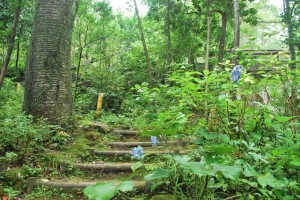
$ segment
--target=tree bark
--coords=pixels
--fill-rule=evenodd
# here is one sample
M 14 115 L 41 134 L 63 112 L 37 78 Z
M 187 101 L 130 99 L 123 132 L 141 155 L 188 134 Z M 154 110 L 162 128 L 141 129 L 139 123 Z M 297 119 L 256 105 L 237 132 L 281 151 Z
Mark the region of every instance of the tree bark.
M 236 50 L 240 45 L 240 12 L 238 0 L 233 0 L 234 4 L 234 53 Z M 234 64 L 237 65 L 238 63 L 238 59 L 236 55 L 234 58 Z
M 166 5 L 166 25 L 167 43 L 167 67 L 164 67 L 163 74 L 163 78 L 162 82 L 165 83 L 166 74 L 168 73 L 170 66 L 170 65 L 172 62 L 172 56 L 171 41 L 171 37 L 170 20 L 170 14 L 171 4 L 170 0 L 167 0 Z
M 288 43 L 291 59 L 292 63 L 290 64 L 290 68 L 293 69 L 297 68 L 296 67 L 296 56 L 295 45 L 293 41 L 295 36 L 294 33 L 294 31 L 292 25 L 292 13 L 290 5 L 290 0 L 284 0 L 284 14 L 285 22 L 287 26 L 288 30 Z
M 10 36 L 8 50 L 1 68 L 0 81 L 0 90 L 1 90 L 4 80 L 5 75 L 9 64 L 10 60 L 14 47 L 15 40 L 17 27 L 21 11 L 22 4 L 22 0 L 18 0 L 17 9 L 16 7 L 14 18 L 12 31 Z
M 43 117 L 47 118 L 52 122 L 59 124 L 65 124 L 72 113 L 72 76 L 70 62 L 70 53 L 72 30 L 77 8 L 78 1 L 74 0 L 37 0 L 35 14 L 33 22 L 33 26 L 30 49 L 27 62 L 27 67 L 25 81 L 25 86 L 24 109 L 27 114 L 30 114 L 36 117 Z
M 221 14 L 221 29 L 219 41 L 219 50 L 218 59 L 218 63 L 222 63 L 224 62 L 223 58 L 224 59 L 225 50 L 226 40 L 226 36 L 227 26 L 228 18 L 226 10 L 225 12 L 224 10 Z
M 205 70 L 209 70 L 209 59 L 210 43 L 210 18 L 211 14 L 210 7 L 210 0 L 207 0 L 207 7 L 208 11 L 207 18 L 207 33 L 206 48 L 206 55 L 205 66 Z
M 166 23 L 167 39 L 168 39 L 167 44 L 167 62 L 168 66 L 170 65 L 172 61 L 172 57 L 171 42 L 171 38 L 170 21 L 170 8 L 171 10 L 170 0 L 167 0 L 167 6 L 166 19 Z
M 74 110 L 75 108 L 75 104 L 77 96 L 77 92 L 79 83 L 80 73 L 81 63 L 83 51 L 83 49 L 81 46 L 79 49 L 79 54 L 77 66 L 76 73 L 75 87 L 74 90 L 74 98 L 73 96 L 74 100 L 73 102 L 74 104 Z
M 15 68 L 18 69 L 19 67 L 19 59 L 20 55 L 19 57 L 20 51 L 20 41 L 18 41 L 17 44 L 17 51 L 16 55 Z
M 78 35 L 79 45 L 79 54 L 77 66 L 76 72 L 76 76 L 74 92 L 74 98 L 73 96 L 74 102 L 73 100 L 74 105 L 74 109 L 75 109 L 75 105 L 77 96 L 77 92 L 79 83 L 80 76 L 81 62 L 83 55 L 83 51 L 87 46 L 87 42 L 89 27 L 87 24 L 86 27 L 84 34 L 84 38 L 83 43 L 82 45 L 81 38 L 82 33 L 79 31 Z M 88 58 L 87 54 L 86 52 L 86 55 Z M 86 59 L 88 59 L 87 57 Z
M 153 80 L 151 71 L 149 58 L 148 51 L 144 35 L 144 32 L 143 31 L 141 22 L 137 5 L 136 0 L 133 0 L 135 6 L 135 10 L 138 21 L 139 29 L 141 37 L 141 40 L 143 44 L 144 52 L 146 60 L 146 62 L 148 77 L 149 87 L 152 88 L 153 88 Z

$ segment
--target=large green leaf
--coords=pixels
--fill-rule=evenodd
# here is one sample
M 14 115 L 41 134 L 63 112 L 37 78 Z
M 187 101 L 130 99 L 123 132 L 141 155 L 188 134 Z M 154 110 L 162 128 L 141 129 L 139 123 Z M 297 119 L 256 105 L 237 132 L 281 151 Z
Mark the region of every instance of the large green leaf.
M 89 200 L 109 200 L 116 195 L 117 191 L 115 182 L 110 182 L 108 183 L 98 183 L 95 185 L 86 187 L 83 192 L 87 196 Z
M 202 176 L 213 176 L 216 174 L 211 170 L 205 169 L 201 163 L 199 162 L 181 162 L 180 165 L 182 168 L 188 171 L 190 171 L 195 174 L 201 177 Z
M 243 174 L 247 177 L 257 177 L 259 175 L 255 169 L 247 163 L 244 165 Z
M 131 167 L 132 170 L 135 171 L 144 165 L 143 164 L 142 162 L 135 162 Z
M 169 178 L 173 171 L 174 170 L 167 169 L 163 169 L 159 167 L 159 168 L 156 169 L 156 171 L 145 176 L 145 179 L 148 180 L 154 180 L 158 179 Z
M 299 167 L 300 165 L 300 159 L 298 156 L 297 158 L 293 158 L 293 160 L 289 163 L 292 165 Z
M 226 165 L 223 165 L 215 163 L 210 164 L 206 164 L 205 161 L 199 162 L 188 162 L 183 160 L 185 159 L 179 160 L 178 159 L 176 160 L 179 164 L 179 166 L 188 171 L 190 171 L 195 174 L 199 176 L 214 176 L 218 173 L 224 174 L 223 175 L 223 176 L 232 180 L 237 181 L 242 170 L 242 167 L 239 165 L 230 166 Z
M 179 163 L 186 162 L 191 160 L 191 157 L 187 155 L 179 156 L 181 155 L 175 155 L 174 158 L 177 163 Z
M 292 119 L 296 117 L 291 116 L 293 117 L 288 117 L 277 115 L 275 115 L 275 119 L 278 121 L 283 123 L 287 122 Z
M 103 183 L 101 182 L 91 186 L 86 187 L 83 192 L 87 196 L 89 200 L 109 200 L 114 197 L 117 193 L 119 191 L 127 192 L 128 191 L 132 191 L 134 187 L 134 185 L 132 181 L 124 181 L 120 183 L 119 184 L 115 182 Z
M 267 186 L 268 184 L 271 187 L 281 189 L 286 185 L 284 181 L 279 180 L 275 178 L 272 174 L 268 173 L 267 174 L 260 176 L 257 178 L 258 182 L 260 183 L 263 188 Z
M 214 168 L 213 171 L 216 172 L 221 172 L 224 176 L 225 177 L 235 181 L 237 181 L 242 170 L 242 167 L 239 165 L 230 166 L 226 165 L 213 164 Z
M 117 188 L 118 191 L 126 192 L 131 191 L 134 189 L 134 183 L 131 181 L 123 181 Z

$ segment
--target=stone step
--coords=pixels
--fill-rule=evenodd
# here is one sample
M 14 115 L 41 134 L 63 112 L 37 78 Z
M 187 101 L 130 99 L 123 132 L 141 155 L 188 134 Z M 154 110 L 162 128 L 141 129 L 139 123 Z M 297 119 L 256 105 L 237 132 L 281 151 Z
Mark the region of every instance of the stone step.
M 82 190 L 86 188 L 87 186 L 94 185 L 99 182 L 112 182 L 121 183 L 121 181 L 111 180 L 95 180 L 91 181 L 81 180 L 74 180 L 76 181 L 70 180 L 52 180 L 42 179 L 38 179 L 34 177 L 35 178 L 28 178 L 27 181 L 27 194 L 33 193 L 32 192 L 35 187 L 43 187 L 56 188 L 60 188 L 64 190 L 74 191 L 77 190 Z M 146 181 L 133 181 L 134 185 L 135 185 L 136 189 L 145 189 L 146 187 Z
M 139 132 L 140 131 L 130 130 L 126 130 L 116 129 L 112 129 L 112 132 L 118 134 L 120 134 L 128 136 L 136 136 Z
M 104 124 L 99 122 L 91 122 L 87 124 L 89 125 L 87 126 L 98 129 L 101 132 L 106 133 L 111 132 L 109 133 L 123 134 L 121 135 L 136 136 L 139 132 L 139 131 L 124 129 L 121 128 L 123 127 L 113 127 L 109 125 Z
M 87 124 L 88 128 L 92 128 L 97 129 L 101 132 L 110 132 L 110 131 L 113 127 L 109 125 L 104 124 L 99 122 L 88 122 Z
M 69 163 L 63 162 L 61 165 L 61 170 L 65 171 L 66 168 L 67 170 L 67 166 L 71 166 L 80 169 L 85 170 L 104 171 L 125 171 L 132 171 L 131 167 L 133 163 L 122 163 L 118 162 L 114 163 L 103 163 L 99 164 L 89 163 Z
M 123 156 L 128 155 L 129 157 L 131 152 L 129 149 L 128 151 L 124 150 L 113 150 L 109 151 L 105 150 L 105 151 L 91 149 L 90 152 L 91 154 L 99 156 Z M 188 153 L 186 151 L 172 150 L 171 152 L 169 151 L 144 151 L 144 154 L 151 155 L 168 154 L 184 154 Z
M 108 142 L 107 145 L 114 147 L 135 147 L 137 146 L 148 147 L 152 146 L 152 142 Z M 176 144 L 180 145 L 180 143 L 176 141 L 172 141 L 168 142 L 168 145 L 178 145 Z M 165 144 L 163 143 L 159 143 L 158 147 L 159 146 L 163 146 Z

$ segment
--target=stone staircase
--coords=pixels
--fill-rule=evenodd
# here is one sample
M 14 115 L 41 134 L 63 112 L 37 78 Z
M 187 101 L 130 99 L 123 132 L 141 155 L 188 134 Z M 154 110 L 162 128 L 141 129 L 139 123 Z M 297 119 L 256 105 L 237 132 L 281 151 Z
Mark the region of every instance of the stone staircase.
M 88 128 L 96 130 L 102 134 L 107 133 L 119 135 L 120 141 L 108 142 L 104 143 L 108 147 L 104 150 L 99 150 L 95 148 L 89 149 L 89 156 L 95 157 L 95 161 L 91 162 L 64 162 L 60 163 L 60 174 L 68 173 L 69 168 L 79 170 L 87 174 L 93 174 L 92 177 L 87 176 L 71 178 L 62 177 L 61 179 L 47 179 L 29 178 L 27 181 L 27 193 L 31 193 L 35 187 L 63 188 L 63 190 L 74 191 L 81 191 L 87 186 L 96 184 L 98 182 L 108 182 L 128 179 L 133 181 L 137 191 L 146 191 L 150 188 L 149 184 L 144 181 L 142 175 L 133 175 L 131 166 L 137 161 L 135 160 L 131 160 L 131 150 L 133 147 L 140 146 L 144 148 L 144 154 L 153 156 L 161 154 L 180 153 L 186 153 L 186 151 L 181 149 L 183 145 L 183 141 L 174 141 L 168 142 L 168 145 L 173 145 L 175 150 L 171 151 L 167 151 L 165 147 L 161 146 L 163 142 L 161 141 L 157 147 L 153 148 L 149 137 L 140 137 L 138 131 L 115 128 L 99 123 L 91 123 Z

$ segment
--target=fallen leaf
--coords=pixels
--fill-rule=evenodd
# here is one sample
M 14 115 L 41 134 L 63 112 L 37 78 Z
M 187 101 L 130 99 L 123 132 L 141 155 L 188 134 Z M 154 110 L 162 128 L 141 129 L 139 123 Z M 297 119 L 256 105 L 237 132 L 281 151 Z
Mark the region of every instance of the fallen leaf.
M 1 196 L 1 200 L 9 200 L 7 195 L 5 194 Z

